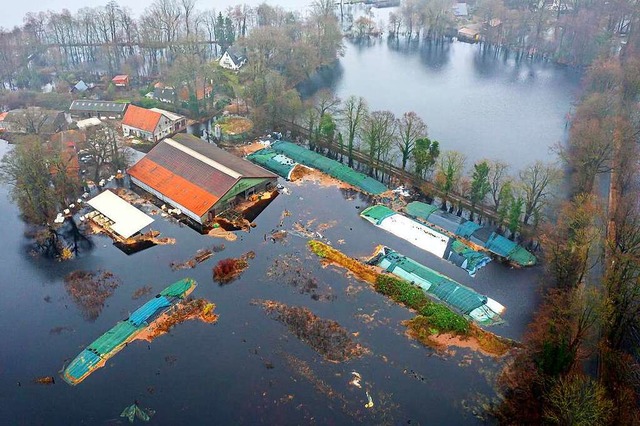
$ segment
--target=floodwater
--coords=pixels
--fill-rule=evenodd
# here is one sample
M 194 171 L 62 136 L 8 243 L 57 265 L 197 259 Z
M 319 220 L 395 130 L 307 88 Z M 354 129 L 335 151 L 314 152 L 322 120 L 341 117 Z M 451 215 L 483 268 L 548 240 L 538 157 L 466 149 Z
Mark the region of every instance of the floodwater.
M 306 239 L 291 234 L 282 242 L 264 241 L 264 234 L 279 229 L 291 230 L 296 221 L 320 232 L 327 241 L 353 257 L 369 256 L 376 244 L 385 244 L 507 305 L 506 324 L 492 329 L 503 336 L 520 338 L 537 300 L 538 269 L 516 270 L 492 262 L 472 279 L 462 270 L 370 225 L 357 215 L 368 204 L 358 196 L 334 187 L 282 182 L 291 189 L 291 195 L 280 195 L 256 220 L 257 227 L 232 242 L 211 238 L 157 216 L 152 227 L 177 240 L 175 245 L 157 246 L 127 257 L 104 236 L 92 236 L 95 247 L 74 260 L 62 263 L 30 256 L 16 207 L 7 200 L 7 187 L 0 187 L 1 226 L 5 246 L 0 255 L 3 268 L 0 333 L 4 342 L 0 357 L 0 383 L 3 417 L 10 424 L 118 424 L 121 410 L 135 401 L 156 411 L 152 423 L 170 425 L 209 422 L 220 424 L 298 424 L 391 423 L 472 424 L 481 422 L 467 409 L 495 396 L 491 386 L 498 368 L 492 359 L 461 349 L 453 356 L 443 357 L 405 337 L 401 321 L 413 315 L 332 266 L 323 270 L 317 258 L 306 249 Z M 193 277 L 199 284 L 192 296 L 207 298 L 216 304 L 219 321 L 213 325 L 194 321 L 178 325 L 170 333 L 150 343 L 133 342 L 75 388 L 58 379 L 58 371 L 84 347 L 147 300 L 130 298 L 136 289 L 148 284 L 155 293 L 182 277 Z M 338 321 L 372 352 L 367 356 L 339 364 L 328 362 L 250 302 L 255 299 L 273 299 L 290 305 L 305 306 L 319 316 Z M 63 276 L 75 269 L 113 271 L 122 281 L 95 322 L 87 322 L 64 288 Z M 218 259 L 238 256 L 250 250 L 257 252 L 247 271 L 233 283 L 223 286 L 213 283 L 211 269 Z M 226 249 L 191 270 L 171 271 L 170 262 L 188 260 L 198 249 L 224 242 Z M 293 267 L 277 280 L 267 274 L 276 259 L 288 261 Z M 317 277 L 317 298 L 297 284 L 306 276 Z M 38 376 L 56 376 L 56 385 L 46 386 L 31 383 Z M 363 390 L 348 384 L 352 370 L 362 374 Z M 374 409 L 365 409 L 366 389 L 373 396 Z M 332 389 L 332 395 L 320 390 L 320 381 Z M 472 360 L 469 366 L 458 366 L 465 356 Z M 302 374 L 299 359 L 312 371 Z M 64 327 L 62 334 L 51 333 L 55 327 Z M 0 155 L 9 148 L 2 142 Z M 285 208 L 292 216 L 282 218 Z
M 458 150 L 466 155 L 468 167 L 482 159 L 501 159 L 512 165 L 512 172 L 516 173 L 535 160 L 556 161 L 556 155 L 549 149 L 566 138 L 565 123 L 578 89 L 579 76 L 572 70 L 547 63 L 523 61 L 517 63 L 513 58 L 495 57 L 493 53 L 483 54 L 479 46 L 461 42 L 448 42 L 436 47 L 427 43 L 409 45 L 404 39 L 398 42 L 382 38 L 362 43 L 345 42 L 345 55 L 340 60 L 340 77 L 329 83 L 341 100 L 353 95 L 365 97 L 371 110 L 389 110 L 398 116 L 413 110 L 427 123 L 430 138 L 438 140 L 442 150 Z

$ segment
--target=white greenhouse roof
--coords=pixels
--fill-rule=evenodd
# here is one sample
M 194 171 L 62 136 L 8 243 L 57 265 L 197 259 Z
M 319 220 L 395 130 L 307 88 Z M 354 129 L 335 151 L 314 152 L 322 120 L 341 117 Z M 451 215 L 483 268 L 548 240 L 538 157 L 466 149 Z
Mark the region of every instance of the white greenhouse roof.
M 124 238 L 128 238 L 135 234 L 145 227 L 152 223 L 155 220 L 121 198 L 109 190 L 107 190 L 87 202 L 90 205 L 113 222 L 112 230 Z

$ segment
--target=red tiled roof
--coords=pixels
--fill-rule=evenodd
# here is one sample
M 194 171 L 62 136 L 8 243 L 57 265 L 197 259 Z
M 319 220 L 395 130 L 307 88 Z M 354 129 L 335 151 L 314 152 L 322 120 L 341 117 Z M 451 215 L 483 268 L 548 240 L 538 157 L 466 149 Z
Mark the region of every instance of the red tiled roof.
M 134 165 L 128 172 L 132 177 L 137 179 L 194 213 L 200 216 L 204 215 L 217 201 L 219 198 L 196 185 L 183 177 L 177 175 L 167 168 L 163 167 L 146 157 Z
M 127 84 L 129 79 L 129 76 L 127 75 L 117 75 L 112 78 L 112 82 L 118 84 Z
M 51 141 L 57 143 L 61 143 L 69 147 L 75 147 L 82 144 L 86 141 L 86 135 L 83 131 L 77 130 L 68 130 L 53 134 L 51 137 Z
M 122 121 L 122 124 L 152 133 L 154 132 L 162 115 L 160 113 L 142 108 L 131 104 L 127 109 Z

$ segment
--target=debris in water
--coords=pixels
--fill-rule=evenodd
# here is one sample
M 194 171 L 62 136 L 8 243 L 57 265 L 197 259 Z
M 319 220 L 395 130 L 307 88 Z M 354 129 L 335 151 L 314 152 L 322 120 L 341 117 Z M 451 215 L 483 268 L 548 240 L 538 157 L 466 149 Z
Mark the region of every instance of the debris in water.
M 53 376 L 45 376 L 34 379 L 33 381 L 35 384 L 46 385 L 51 385 L 55 384 L 55 380 Z
M 238 278 L 249 266 L 248 260 L 255 258 L 255 252 L 250 251 L 237 258 L 228 258 L 220 260 L 213 269 L 213 280 L 221 284 L 227 284 Z
M 217 227 L 219 228 L 213 228 L 206 234 L 212 237 L 223 238 L 227 240 L 228 241 L 234 241 L 238 238 L 237 237 L 233 232 L 227 231 L 221 227 Z
M 268 314 L 276 313 L 275 319 L 287 325 L 290 331 L 331 362 L 341 362 L 356 358 L 368 353 L 368 349 L 353 341 L 349 332 L 335 321 L 320 318 L 304 307 L 291 307 L 279 302 L 266 300 L 255 302 L 262 305 Z
M 81 311 L 86 320 L 93 321 L 98 318 L 104 306 L 106 299 L 112 295 L 114 291 L 121 283 L 120 279 L 110 272 L 100 270 L 93 272 L 79 270 L 69 273 L 65 278 L 65 288 L 68 293 Z
M 197 251 L 195 255 L 192 258 L 185 262 L 180 263 L 174 262 L 171 263 L 170 266 L 173 271 L 184 269 L 195 268 L 197 264 L 201 263 L 206 260 L 213 256 L 213 250 L 208 248 L 204 248 Z
M 351 375 L 352 373 L 353 379 L 348 383 L 359 388 L 362 388 L 360 381 L 361 381 L 361 376 L 358 372 L 354 371 L 352 371 Z
M 368 401 L 365 405 L 365 408 L 372 408 L 374 405 L 373 401 L 368 391 L 366 391 L 366 394 Z
M 126 407 L 120 415 L 120 416 L 128 419 L 130 423 L 133 423 L 136 417 L 144 422 L 148 422 L 155 412 L 154 410 L 148 409 L 144 409 L 140 408 L 137 401 L 130 406 Z
M 132 294 L 132 299 L 136 300 L 142 297 L 151 293 L 152 292 L 152 288 L 153 287 L 146 285 L 142 287 L 141 287 L 134 291 L 133 296 Z

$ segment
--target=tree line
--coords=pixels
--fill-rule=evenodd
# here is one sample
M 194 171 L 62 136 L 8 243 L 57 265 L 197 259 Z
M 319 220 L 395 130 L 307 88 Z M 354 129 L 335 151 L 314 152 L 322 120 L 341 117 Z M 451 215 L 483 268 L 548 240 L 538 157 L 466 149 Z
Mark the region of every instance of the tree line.
M 523 224 L 532 225 L 534 230 L 542 219 L 548 204 L 553 198 L 562 176 L 561 171 L 555 165 L 537 161 L 512 175 L 508 164 L 500 160 L 481 160 L 469 166 L 465 154 L 454 150 L 442 150 L 440 142 L 429 137 L 428 127 L 422 118 L 412 111 L 403 113 L 399 118 L 389 110 L 371 110 L 363 97 L 351 96 L 343 101 L 327 90 L 322 90 L 304 103 L 297 99 L 292 103 L 286 102 L 287 94 L 265 99 L 263 105 L 254 105 L 254 118 L 260 121 L 255 112 L 268 111 L 270 119 L 264 124 L 276 127 L 282 122 L 292 122 L 307 130 L 309 147 L 346 163 L 385 183 L 391 181 L 390 166 L 397 167 L 424 181 L 434 184 L 441 195 L 442 209 L 462 215 L 462 207 L 455 202 L 458 196 L 471 202 L 470 220 L 483 220 L 482 216 L 474 217 L 475 206 L 490 209 L 496 213 L 497 224 L 514 237 L 521 232 Z M 366 161 L 357 162 L 354 157 L 356 152 L 364 156 Z
M 263 4 L 253 8 L 246 5 L 231 6 L 224 11 L 196 9 L 196 0 L 154 0 L 141 16 L 134 18 L 129 9 L 112 0 L 103 7 L 86 7 L 73 14 L 68 11 L 30 13 L 25 16 L 23 26 L 0 32 L 0 90 L 7 88 L 39 88 L 47 78 L 46 72 L 75 72 L 90 75 L 124 73 L 136 78 L 153 77 L 163 74 L 179 55 L 197 58 L 200 63 L 211 61 L 237 41 L 251 52 L 256 73 L 277 61 L 287 63 L 290 68 L 283 70 L 285 76 L 298 82 L 311 71 L 336 60 L 336 53 L 341 47 L 341 35 L 334 12 L 334 4 L 327 0 L 316 0 L 307 15 Z M 248 36 L 255 31 L 253 38 Z
M 615 50 L 620 44 L 620 36 L 634 37 L 639 6 L 635 0 L 612 0 L 608 1 L 586 0 L 478 0 L 475 4 L 470 1 L 470 13 L 478 18 L 485 48 L 492 48 L 515 53 L 520 57 L 540 57 L 575 66 L 588 66 L 598 55 L 601 50 Z M 388 25 L 389 35 L 393 38 L 421 39 L 440 42 L 446 37 L 455 36 L 457 23 L 451 9 L 451 2 L 444 0 L 403 0 L 399 11 L 390 13 Z
M 547 285 L 544 301 L 525 335 L 523 347 L 514 357 L 499 380 L 505 398 L 495 411 L 502 423 L 632 425 L 640 423 L 640 361 L 640 256 L 639 164 L 638 137 L 640 133 L 637 106 L 640 95 L 640 62 L 636 42 L 632 42 L 621 55 L 607 55 L 593 62 L 584 80 L 585 91 L 572 120 L 568 145 L 559 151 L 571 173 L 570 197 L 557 207 L 557 220 L 543 227 L 542 246 L 546 268 L 544 280 Z

